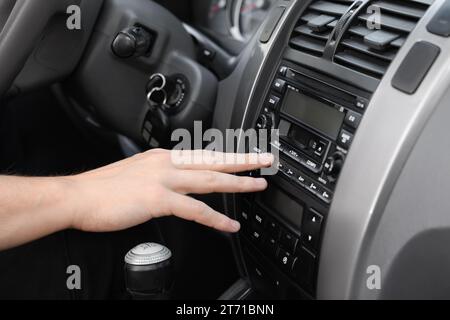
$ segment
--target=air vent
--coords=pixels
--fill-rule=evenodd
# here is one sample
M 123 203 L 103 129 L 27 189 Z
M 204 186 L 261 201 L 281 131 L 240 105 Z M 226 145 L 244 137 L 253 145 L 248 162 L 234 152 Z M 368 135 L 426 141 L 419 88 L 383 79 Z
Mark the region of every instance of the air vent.
M 408 36 L 425 13 L 434 0 L 376 0 L 370 2 L 366 8 L 360 12 L 342 38 L 335 55 L 334 60 L 337 63 L 376 78 L 381 79 L 392 61 L 406 40 Z M 372 19 L 373 12 L 381 12 L 380 19 Z M 368 27 L 379 21 L 379 29 L 369 28 Z
M 290 46 L 295 49 L 301 51 L 317 56 L 322 56 L 327 42 L 332 32 L 338 21 L 354 1 L 355 0 L 332 0 L 328 1 L 313 1 L 300 19 L 290 40 Z

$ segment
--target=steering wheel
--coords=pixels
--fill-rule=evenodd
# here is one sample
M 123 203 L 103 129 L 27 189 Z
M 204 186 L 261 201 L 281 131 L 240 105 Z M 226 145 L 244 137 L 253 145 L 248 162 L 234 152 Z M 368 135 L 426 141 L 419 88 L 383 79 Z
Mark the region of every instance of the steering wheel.
M 0 78 L 0 96 L 4 95 L 6 91 L 10 88 L 15 79 L 22 69 L 42 35 L 51 18 L 58 13 L 64 13 L 69 5 L 75 1 L 65 0 L 3 0 L 0 6 L 0 26 L 4 25 L 0 35 L 0 64 L 2 71 Z

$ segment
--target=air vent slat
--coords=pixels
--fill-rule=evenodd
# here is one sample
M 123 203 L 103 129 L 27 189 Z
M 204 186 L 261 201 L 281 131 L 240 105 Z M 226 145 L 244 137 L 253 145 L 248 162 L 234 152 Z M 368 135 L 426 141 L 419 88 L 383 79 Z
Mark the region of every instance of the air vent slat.
M 414 7 L 410 6 L 404 6 L 409 3 L 404 1 L 400 3 L 393 1 L 388 1 L 383 0 L 379 1 L 374 1 L 373 6 L 380 8 L 381 12 L 387 12 L 395 14 L 409 17 L 415 19 L 420 19 L 423 15 L 426 9 L 421 6 L 418 8 L 417 4 Z
M 424 5 L 429 6 L 432 4 L 433 4 L 434 0 L 409 0 L 410 2 Z
M 333 29 L 335 26 L 336 28 L 336 26 L 338 22 L 337 18 L 336 20 L 335 20 L 327 25 L 329 28 Z
M 374 31 L 372 30 L 371 30 L 361 25 L 357 25 L 349 28 L 349 32 L 355 35 L 357 35 L 363 37 L 364 37 Z
M 391 43 L 392 46 L 399 49 L 400 48 L 401 48 L 406 41 L 406 38 L 399 38 L 397 39 Z
M 301 35 L 295 37 L 290 40 L 290 45 L 298 49 L 305 50 L 311 53 L 315 53 L 317 55 L 322 55 L 324 51 L 325 45 L 327 43 L 325 43 L 314 38 L 308 37 L 306 37 Z
M 388 52 L 379 53 L 372 49 L 368 46 L 363 43 L 356 41 L 352 39 L 347 39 L 341 42 L 343 46 L 359 51 L 373 57 L 388 61 L 392 61 L 395 56 L 396 52 L 396 50 L 395 50 Z
M 330 34 L 330 32 L 318 33 L 313 31 L 309 28 L 307 26 L 303 25 L 298 27 L 294 30 L 296 33 L 322 40 L 326 43 Z
M 338 22 L 354 1 L 355 0 L 316 0 L 312 2 L 299 19 L 289 42 L 289 46 L 294 49 L 315 56 L 322 57 L 325 51 L 326 46 L 331 35 Z
M 380 21 L 381 27 L 383 27 L 387 28 L 406 33 L 410 33 L 414 28 L 416 24 L 415 22 L 398 17 L 393 16 L 386 14 L 382 14 L 381 17 Z M 369 14 L 365 14 L 360 16 L 358 18 L 366 23 L 368 22 L 371 23 L 374 21 L 368 19 L 373 15 Z
M 341 16 L 345 13 L 349 6 L 336 3 L 325 1 L 318 1 L 312 3 L 309 8 L 313 10 L 319 11 L 319 12 L 336 16 Z
M 364 56 L 362 56 L 355 52 L 348 51 L 344 51 L 336 55 L 335 59 L 340 61 L 345 65 L 349 65 L 355 67 L 360 70 L 365 71 L 370 74 L 373 74 L 380 77 L 383 76 L 385 71 L 387 67 L 387 64 L 374 59 L 369 60 Z
M 377 78 L 381 79 L 407 38 L 426 11 L 433 0 L 370 0 L 366 5 L 352 22 L 349 28 L 345 31 L 341 38 L 333 58 L 334 62 L 361 73 Z M 369 6 L 374 6 L 380 9 L 381 15 L 380 20 L 375 19 L 371 19 L 373 13 L 368 13 Z M 373 28 L 370 24 L 380 22 L 379 28 Z
M 320 16 L 320 14 L 314 13 L 309 13 L 307 14 L 303 16 L 302 15 L 301 21 L 308 23 L 312 20 Z

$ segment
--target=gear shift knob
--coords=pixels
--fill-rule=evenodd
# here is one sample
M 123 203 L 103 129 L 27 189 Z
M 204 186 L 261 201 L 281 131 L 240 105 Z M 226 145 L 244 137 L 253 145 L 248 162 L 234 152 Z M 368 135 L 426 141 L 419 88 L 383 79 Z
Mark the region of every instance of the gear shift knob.
M 125 257 L 125 281 L 127 290 L 135 300 L 163 300 L 168 298 L 173 281 L 173 274 L 171 258 L 172 254 L 168 248 L 162 245 L 154 243 L 145 243 L 137 246 L 128 252 Z

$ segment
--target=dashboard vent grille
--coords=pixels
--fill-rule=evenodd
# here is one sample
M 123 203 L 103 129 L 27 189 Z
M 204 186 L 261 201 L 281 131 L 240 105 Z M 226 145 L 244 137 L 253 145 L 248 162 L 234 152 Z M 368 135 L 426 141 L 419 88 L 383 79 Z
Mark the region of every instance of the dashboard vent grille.
M 366 9 L 360 12 L 342 38 L 334 57 L 335 62 L 362 73 L 381 79 L 392 61 L 406 40 L 408 36 L 425 13 L 429 6 L 432 4 L 433 0 L 376 0 L 370 2 Z M 382 14 L 378 20 L 372 15 L 379 12 Z M 370 28 L 371 25 L 376 25 L 380 28 Z
M 338 21 L 348 9 L 355 0 L 331 0 L 323 1 L 321 0 L 312 2 L 299 20 L 289 43 L 291 48 L 321 57 L 323 54 L 328 40 L 332 32 Z

